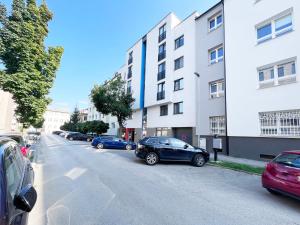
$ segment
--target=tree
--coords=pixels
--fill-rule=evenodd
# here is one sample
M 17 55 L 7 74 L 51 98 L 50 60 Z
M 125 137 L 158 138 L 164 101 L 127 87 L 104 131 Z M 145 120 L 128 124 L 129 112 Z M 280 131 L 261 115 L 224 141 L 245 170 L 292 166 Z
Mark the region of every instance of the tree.
M 67 131 L 84 133 L 84 134 L 88 133 L 92 133 L 101 134 L 106 133 L 109 128 L 109 126 L 108 124 L 103 122 L 104 121 L 86 121 L 88 122 L 79 123 L 75 124 L 71 122 L 67 122 L 59 128 L 62 130 Z
M 39 123 L 42 119 L 47 107 L 51 100 L 47 96 L 54 81 L 56 72 L 59 66 L 63 51 L 63 47 L 52 47 L 46 48 L 44 42 L 49 33 L 48 24 L 52 18 L 52 14 L 47 7 L 45 0 L 39 7 L 36 3 L 36 0 L 13 0 L 11 15 L 7 15 L 7 11 L 4 5 L 0 5 L 0 60 L 4 65 L 6 69 L 0 70 L 0 86 L 3 90 L 11 93 L 17 105 L 15 112 L 19 122 L 21 122 L 25 128 L 31 125 Z
M 96 85 L 92 90 L 90 95 L 91 99 L 97 110 L 99 112 L 106 115 L 110 114 L 117 117 L 117 119 L 120 129 L 122 129 L 126 120 L 132 115 L 132 106 L 135 100 L 130 92 L 125 91 L 125 81 L 122 80 L 120 75 L 117 75 L 114 79 L 102 85 Z
M 71 114 L 70 122 L 74 124 L 78 124 L 80 121 L 80 113 L 77 107 L 76 106 L 72 115 Z

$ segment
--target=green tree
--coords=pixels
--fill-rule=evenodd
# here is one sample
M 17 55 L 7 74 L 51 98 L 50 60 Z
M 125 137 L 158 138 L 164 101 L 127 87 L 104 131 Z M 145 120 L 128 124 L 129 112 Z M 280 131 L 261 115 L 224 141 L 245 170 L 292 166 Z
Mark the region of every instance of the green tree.
M 74 111 L 71 116 L 70 121 L 72 123 L 76 125 L 77 124 L 80 122 L 80 113 L 78 108 L 76 106 L 74 110 Z
M 124 126 L 125 121 L 132 115 L 132 106 L 135 100 L 130 92 L 127 92 L 125 88 L 125 81 L 122 80 L 120 74 L 112 80 L 102 85 L 96 85 L 92 90 L 90 95 L 91 99 L 97 110 L 99 112 L 106 115 L 110 114 L 117 117 L 117 120 L 121 131 Z
M 0 5 L 0 60 L 4 65 L 6 69 L 0 70 L 0 86 L 3 90 L 11 93 L 17 105 L 15 112 L 19 121 L 25 128 L 30 125 L 34 125 L 40 122 L 47 107 L 51 100 L 47 97 L 54 81 L 56 72 L 59 66 L 63 51 L 63 47 L 50 47 L 46 48 L 44 44 L 45 39 L 48 35 L 48 23 L 53 17 L 44 0 L 38 7 L 36 0 L 13 0 L 11 13 L 9 16 L 4 5 Z

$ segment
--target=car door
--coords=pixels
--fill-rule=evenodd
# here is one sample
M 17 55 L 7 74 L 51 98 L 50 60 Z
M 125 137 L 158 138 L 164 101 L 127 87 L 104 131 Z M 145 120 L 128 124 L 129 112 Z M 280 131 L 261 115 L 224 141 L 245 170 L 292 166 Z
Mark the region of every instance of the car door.
M 114 138 L 104 138 L 103 141 L 104 146 L 107 148 L 114 148 Z
M 124 144 L 122 139 L 118 138 L 114 138 L 113 141 L 113 148 L 116 149 L 123 149 L 124 148 Z
M 7 198 L 6 200 L 8 208 L 8 212 L 9 224 L 14 225 L 21 225 L 26 224 L 28 214 L 17 209 L 16 208 L 13 203 L 13 200 L 15 196 L 21 189 L 23 185 L 23 181 L 22 179 L 24 170 L 21 169 L 22 165 L 19 165 L 18 159 L 16 153 L 17 149 L 15 145 L 11 144 L 5 149 L 4 154 L 4 166 L 6 181 L 6 186 Z
M 170 139 L 168 138 L 162 137 L 164 138 L 159 138 L 159 144 L 158 148 L 161 161 L 162 160 L 173 160 L 175 159 L 174 150 L 172 146 L 171 147 Z
M 192 147 L 185 142 L 175 138 L 170 138 L 170 142 L 172 147 L 173 147 L 173 159 L 176 160 L 189 160 L 190 156 L 190 148 Z

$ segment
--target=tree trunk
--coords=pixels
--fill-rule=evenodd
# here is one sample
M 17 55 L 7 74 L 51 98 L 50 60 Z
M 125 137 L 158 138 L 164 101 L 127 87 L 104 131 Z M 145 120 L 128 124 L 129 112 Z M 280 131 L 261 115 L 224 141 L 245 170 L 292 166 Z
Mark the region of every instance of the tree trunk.
M 119 117 L 117 117 L 118 123 L 119 124 L 118 135 L 119 138 L 124 138 L 122 136 L 123 130 L 124 128 L 123 123 Z

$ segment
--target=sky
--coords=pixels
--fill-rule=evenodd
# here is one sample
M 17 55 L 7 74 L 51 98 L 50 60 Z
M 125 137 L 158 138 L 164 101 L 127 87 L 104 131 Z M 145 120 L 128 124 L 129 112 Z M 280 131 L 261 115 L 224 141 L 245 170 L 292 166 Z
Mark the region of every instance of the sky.
M 125 62 L 125 56 L 126 50 L 145 34 L 165 16 L 170 12 L 174 12 L 182 20 L 196 10 L 200 13 L 205 11 L 218 2 L 220 0 L 109 0 L 46 0 L 49 8 L 55 16 L 49 24 L 50 33 L 46 41 L 46 46 L 64 46 L 64 53 L 54 86 L 51 90 L 50 95 L 53 101 L 52 107 L 56 108 L 72 110 L 76 106 L 83 108 L 88 107 L 89 95 L 90 91 L 95 84 L 100 84 L 111 77 Z M 12 0 L 0 0 L 0 2 L 10 7 Z

